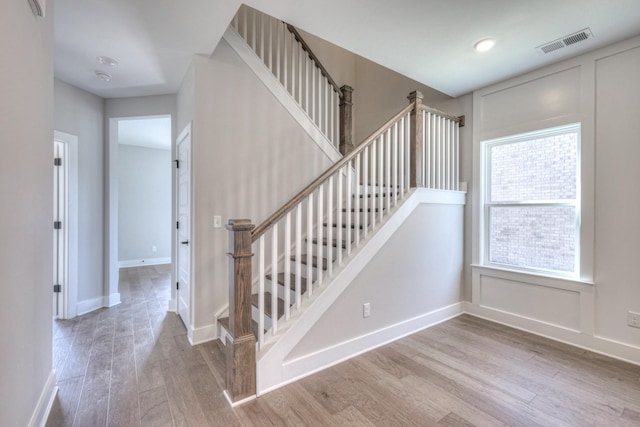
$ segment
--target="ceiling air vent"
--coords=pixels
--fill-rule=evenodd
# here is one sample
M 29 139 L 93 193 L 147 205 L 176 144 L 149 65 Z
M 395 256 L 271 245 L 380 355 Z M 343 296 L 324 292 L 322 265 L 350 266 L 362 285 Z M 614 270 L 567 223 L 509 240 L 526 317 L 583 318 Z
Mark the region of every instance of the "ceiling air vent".
M 591 28 L 587 28 L 572 34 L 563 37 L 559 39 L 545 44 L 537 47 L 538 50 L 546 54 L 566 47 L 588 39 L 589 38 L 594 37 L 590 29 Z

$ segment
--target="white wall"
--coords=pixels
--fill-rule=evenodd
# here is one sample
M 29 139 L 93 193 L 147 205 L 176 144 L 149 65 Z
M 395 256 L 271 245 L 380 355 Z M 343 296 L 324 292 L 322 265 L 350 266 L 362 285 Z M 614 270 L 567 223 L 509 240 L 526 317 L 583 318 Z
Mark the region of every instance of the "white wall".
M 394 214 L 385 220 L 367 243 L 352 254 L 353 260 L 334 271 L 332 284 L 318 289 L 313 300 L 302 304 L 308 306 L 292 315 L 297 318 L 275 343 L 266 345 L 259 353 L 257 379 L 257 387 L 259 395 L 304 376 L 462 313 L 461 288 L 463 249 L 463 215 L 464 193 L 421 189 L 415 189 L 402 203 Z M 363 314 L 364 303 L 370 303 L 370 316 L 365 318 Z
M 285 362 L 306 356 L 344 343 L 457 303 L 461 302 L 461 292 L 463 233 L 462 229 L 463 205 L 423 204 L 418 206 L 338 299 L 285 359 Z M 371 317 L 363 318 L 363 303 L 370 303 Z
M 472 243 L 474 264 L 481 261 L 481 212 L 478 198 L 479 188 L 480 142 L 486 139 L 577 122 L 582 124 L 581 166 L 582 170 L 581 281 L 561 280 L 521 273 L 513 273 L 478 267 L 473 267 L 471 312 L 521 328 L 640 363 L 640 330 L 626 325 L 627 310 L 640 311 L 640 288 L 635 267 L 640 256 L 640 227 L 637 221 L 640 204 L 640 194 L 633 186 L 640 178 L 636 160 L 640 155 L 638 142 L 640 105 L 640 81 L 637 77 L 640 66 L 640 38 L 634 38 L 522 76 L 474 92 L 474 172 L 473 195 L 474 214 Z
M 380 65 L 356 55 L 355 68 L 356 83 L 355 90 L 357 106 L 355 110 L 354 131 L 356 144 L 358 144 L 409 103 L 407 96 L 416 89 L 424 94 L 423 104 L 431 106 L 449 99 L 450 97 L 418 82 Z
M 194 85 L 187 80 L 178 96 L 181 107 L 179 114 L 181 123 L 187 123 L 189 111 L 193 111 L 192 174 L 193 207 L 192 212 L 192 253 L 193 259 L 192 282 L 194 286 L 194 334 L 197 340 L 215 338 L 216 322 L 214 315 L 228 304 L 228 232 L 223 228 L 213 229 L 213 215 L 221 215 L 224 224 L 233 218 L 249 218 L 257 225 L 281 205 L 292 197 L 321 172 L 330 166 L 331 162 L 223 39 L 210 58 L 194 57 L 193 66 Z M 190 97 L 194 97 L 194 107 L 187 105 Z M 196 88 L 193 96 L 188 93 Z
M 118 233 L 119 245 L 118 250 L 119 262 L 128 261 L 138 263 L 142 261 L 158 261 L 171 258 L 171 236 L 172 232 L 171 221 L 171 178 L 172 166 L 171 151 L 121 144 L 119 148 L 119 214 Z M 151 250 L 154 245 L 157 251 Z
M 103 294 L 103 268 L 104 246 L 103 234 L 104 220 L 104 99 L 56 79 L 54 79 L 54 129 L 78 136 L 78 268 L 78 302 L 101 298 Z
M 56 379 L 52 367 L 52 252 L 53 94 L 53 4 L 47 4 L 47 18 L 35 18 L 27 1 L 2 1 L 0 5 L 0 80 L 2 87 L 0 102 L 0 144 L 6 156 L 4 164 L 0 171 L 0 220 L 3 225 L 0 235 L 0 268 L 3 273 L 3 307 L 0 311 L 0 336 L 3 342 L 0 370 L 0 426 L 26 426 L 31 422 L 41 423 Z

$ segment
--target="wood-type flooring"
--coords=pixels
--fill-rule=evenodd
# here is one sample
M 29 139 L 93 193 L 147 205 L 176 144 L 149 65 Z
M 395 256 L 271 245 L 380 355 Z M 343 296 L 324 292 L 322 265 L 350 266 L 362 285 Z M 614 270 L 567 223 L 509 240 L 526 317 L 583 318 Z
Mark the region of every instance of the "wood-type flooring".
M 68 321 L 54 321 L 54 364 L 57 374 L 59 389 L 47 426 L 292 426 L 640 426 L 640 367 L 469 316 L 463 315 L 347 361 L 272 392 L 234 409 L 230 408 L 223 397 L 224 371 L 224 347 L 217 341 L 190 347 L 182 321 L 166 309 L 170 295 L 169 266 L 148 266 L 120 270 L 121 305 L 108 309 L 102 309 Z

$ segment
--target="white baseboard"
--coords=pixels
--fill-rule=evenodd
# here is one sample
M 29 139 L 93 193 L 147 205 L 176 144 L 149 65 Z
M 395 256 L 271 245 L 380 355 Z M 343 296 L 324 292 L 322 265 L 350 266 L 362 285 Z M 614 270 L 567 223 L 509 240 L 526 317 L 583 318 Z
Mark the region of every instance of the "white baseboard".
M 44 427 L 46 423 L 53 404 L 58 390 L 55 370 L 52 370 L 46 382 L 34 411 L 28 425 L 30 427 Z
M 103 306 L 106 307 L 112 307 L 121 303 L 120 293 L 114 293 L 104 297 L 104 302 Z
M 171 257 L 163 257 L 161 258 L 149 258 L 143 259 L 125 260 L 119 261 L 119 268 L 140 267 L 140 266 L 155 265 L 171 264 Z
M 263 390 L 258 390 L 258 395 L 264 394 L 340 363 L 364 353 L 458 316 L 463 313 L 461 302 L 450 305 L 386 327 L 343 342 L 307 355 L 290 360 L 285 360 L 282 365 L 282 376 L 283 382 Z
M 481 306 L 466 301 L 462 303 L 464 313 L 487 320 L 563 343 L 640 366 L 640 347 L 631 345 L 606 338 L 579 332 L 526 317 Z
M 108 296 L 98 297 L 86 300 L 81 301 L 77 303 L 77 314 L 78 316 L 86 314 L 90 312 L 101 308 L 105 308 L 112 307 L 121 303 L 120 293 L 115 293 Z
M 216 340 L 218 336 L 218 332 L 217 321 L 215 323 L 198 328 L 194 328 L 188 336 L 191 345 L 195 345 L 210 341 Z
M 80 316 L 86 314 L 90 312 L 104 307 L 104 297 L 98 297 L 94 298 L 85 300 L 77 302 L 77 315 Z

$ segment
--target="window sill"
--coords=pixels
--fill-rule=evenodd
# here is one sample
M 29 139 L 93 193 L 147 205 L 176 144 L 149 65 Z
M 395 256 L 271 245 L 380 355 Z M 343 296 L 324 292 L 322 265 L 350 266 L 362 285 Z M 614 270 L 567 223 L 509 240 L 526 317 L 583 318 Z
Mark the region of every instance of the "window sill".
M 526 282 L 541 282 L 538 284 L 545 284 L 561 288 L 587 285 L 592 286 L 596 285 L 593 281 L 576 278 L 546 274 L 538 272 L 532 272 L 506 268 L 506 267 L 491 266 L 478 264 L 471 264 L 472 270 L 482 273 L 489 273 L 494 272 L 494 275 L 521 281 Z

